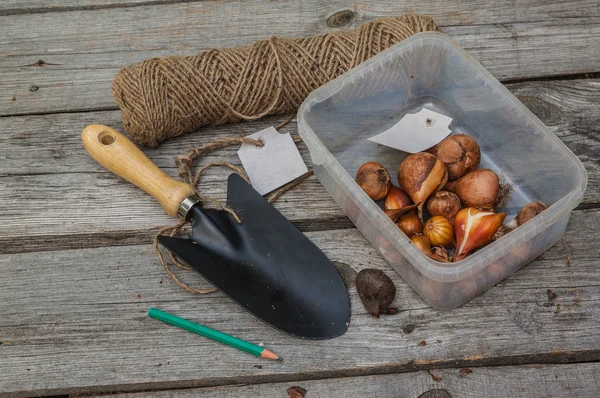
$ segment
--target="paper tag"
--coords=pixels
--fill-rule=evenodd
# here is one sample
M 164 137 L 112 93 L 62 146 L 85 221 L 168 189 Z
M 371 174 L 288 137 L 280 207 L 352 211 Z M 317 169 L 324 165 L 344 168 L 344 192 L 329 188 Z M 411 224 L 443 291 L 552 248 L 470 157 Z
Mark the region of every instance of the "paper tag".
M 433 146 L 440 142 L 451 133 L 449 126 L 453 119 L 449 117 L 430 110 L 426 108 L 422 108 L 419 112 L 405 115 L 400 121 L 386 131 L 368 139 L 370 141 L 410 153 L 420 152 Z
M 246 171 L 254 189 L 263 195 L 276 189 L 308 172 L 308 170 L 290 134 L 281 134 L 272 126 L 247 137 L 257 140 L 262 139 L 264 146 L 260 147 L 251 144 L 243 143 L 238 151 L 238 155 Z

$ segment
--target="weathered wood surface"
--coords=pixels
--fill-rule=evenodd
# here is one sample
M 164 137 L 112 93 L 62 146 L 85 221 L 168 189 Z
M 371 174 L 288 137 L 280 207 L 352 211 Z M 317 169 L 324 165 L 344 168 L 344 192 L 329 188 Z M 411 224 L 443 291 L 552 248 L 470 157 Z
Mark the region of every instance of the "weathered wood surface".
M 44 115 L 0 118 L 0 179 L 4 187 L 0 194 L 3 210 L 0 214 L 0 252 L 19 252 L 31 250 L 90 247 L 117 244 L 134 244 L 148 241 L 158 228 L 173 222 L 151 198 L 138 189 L 107 172 L 93 161 L 83 149 L 80 138 L 81 129 L 90 123 L 102 123 L 121 129 L 119 111 L 105 111 L 67 114 Z M 582 207 L 597 207 L 600 202 L 600 172 L 597 159 L 600 149 L 600 110 L 597 105 L 600 100 L 600 80 L 586 79 L 511 84 L 509 88 L 547 124 L 583 162 L 588 172 L 589 182 Z M 277 208 L 304 231 L 353 227 L 314 176 L 302 184 L 302 189 L 290 191 L 274 204 Z M 186 153 L 190 145 L 203 145 L 218 137 L 243 136 L 280 121 L 285 117 L 273 117 L 259 122 L 234 124 L 210 129 L 210 134 L 195 133 L 172 139 L 156 149 L 145 150 L 149 157 L 171 174 L 176 175 L 174 157 Z M 201 187 L 204 193 L 224 200 L 228 170 L 216 169 L 208 171 Z M 205 162 L 225 159 L 239 163 L 236 153 L 238 147 L 231 147 L 208 156 Z M 281 130 L 296 134 L 297 127 L 294 121 Z M 303 158 L 310 165 L 310 157 L 306 146 L 300 145 Z
M 446 32 L 500 79 L 516 79 L 597 71 L 600 67 L 600 46 L 596 45 L 600 32 L 600 4 L 591 0 L 576 4 L 553 1 L 548 8 L 541 0 L 532 3 L 526 2 L 500 1 L 500 6 L 483 1 L 471 2 L 468 7 L 451 1 L 440 2 L 432 0 L 419 3 L 418 7 L 406 2 L 359 2 L 341 1 L 325 2 L 317 0 L 266 2 L 256 1 L 248 2 L 205 1 L 179 4 L 156 4 L 139 7 L 113 7 L 90 10 L 76 8 L 72 11 L 0 16 L 0 68 L 4 77 L 0 82 L 0 115 L 9 115 L 83 110 L 114 109 L 116 105 L 111 95 L 111 82 L 118 68 L 152 57 L 176 54 L 189 55 L 209 48 L 248 44 L 271 35 L 297 37 L 323 33 L 337 28 L 328 26 L 329 17 L 340 10 L 352 10 L 354 16 L 343 28 L 349 28 L 375 18 L 416 11 L 433 16 Z M 49 7 L 51 3 L 41 3 L 42 10 Z
M 0 254 L 0 275 L 0 396 L 143 390 L 283 382 L 278 384 L 210 390 L 180 390 L 176 393 L 198 396 L 284 396 L 287 383 L 304 385 L 312 396 L 350 396 L 364 388 L 383 396 L 416 396 L 434 388 L 447 390 L 453 396 L 592 396 L 599 389 L 597 364 L 484 368 L 488 365 L 550 364 L 600 360 L 600 276 L 597 271 L 598 253 L 594 241 L 600 219 L 600 110 L 600 79 L 525 81 L 508 87 L 579 156 L 588 171 L 589 183 L 583 203 L 573 213 L 564 239 L 522 270 L 455 311 L 443 312 L 429 308 L 373 250 L 313 177 L 275 205 L 333 259 L 349 265 L 347 274 L 369 266 L 385 270 L 396 283 L 398 315 L 375 320 L 365 312 L 352 287 L 353 319 L 347 335 L 327 342 L 308 342 L 281 335 L 244 312 L 220 293 L 203 297 L 189 295 L 169 280 L 148 243 L 156 228 L 173 222 L 149 197 L 100 168 L 84 153 L 79 136 L 85 124 L 100 122 L 121 129 L 120 118 L 109 89 L 117 68 L 154 56 L 194 53 L 207 48 L 245 44 L 271 36 L 306 36 L 354 26 L 375 18 L 413 12 L 432 15 L 447 33 L 500 79 L 509 80 L 600 71 L 600 4 L 596 1 L 470 1 L 468 6 L 449 0 L 419 2 L 313 0 L 272 2 L 248 1 L 109 0 L 72 2 L 61 0 L 8 0 L 0 3 L 0 203 Z M 268 346 L 287 359 L 282 363 L 266 362 L 147 318 L 145 312 L 152 305 Z M 210 128 L 211 137 L 198 133 L 174 139 L 147 154 L 173 176 L 175 156 L 218 137 L 246 135 L 284 119 L 281 115 L 263 121 Z M 203 181 L 204 192 L 223 199 L 225 170 L 211 170 Z M 207 157 L 237 161 L 234 147 Z M 456 375 L 460 366 L 469 366 L 474 372 L 461 379 Z M 184 280 L 206 286 L 195 274 L 183 274 Z M 335 12 L 349 10 L 349 20 L 330 18 Z M 282 130 L 296 132 L 294 121 Z M 374 376 L 392 372 L 412 372 L 408 374 Z M 432 369 L 439 382 L 423 369 Z M 550 300 L 548 288 L 558 296 Z M 302 157 L 310 157 L 301 145 Z M 173 389 L 160 395 L 175 395 Z
M 424 1 L 417 6 L 403 2 L 390 2 L 374 0 L 356 0 L 351 2 L 346 0 L 328 1 L 327 4 L 333 10 L 350 10 L 360 14 L 374 15 L 416 12 L 437 17 L 445 17 L 449 25 L 518 22 L 528 22 L 582 16 L 582 9 L 586 10 L 584 15 L 592 17 L 600 15 L 598 3 L 592 0 L 580 0 L 570 3 L 559 0 L 529 0 L 527 6 L 508 0 L 500 0 L 494 3 L 493 10 L 487 1 L 477 0 L 470 0 L 468 5 L 446 0 L 436 2 Z M 35 13 L 59 12 L 84 9 L 121 8 L 129 8 L 137 6 L 180 3 L 204 2 L 218 5 L 219 1 L 205 0 L 82 0 L 75 3 L 69 0 L 4 0 L 0 5 L 0 15 L 13 15 Z M 269 7 L 259 0 L 243 1 L 238 0 L 231 3 L 247 5 L 252 2 L 256 6 Z
M 0 392 L 54 393 L 138 390 L 278 381 L 410 371 L 435 367 L 454 367 L 600 360 L 600 275 L 597 271 L 597 251 L 591 238 L 599 233 L 600 209 L 574 212 L 565 238 L 521 271 L 451 313 L 428 308 L 371 247 L 356 229 L 312 232 L 306 234 L 333 260 L 344 263 L 356 270 L 368 267 L 383 269 L 393 280 L 398 289 L 395 303 L 401 311 L 398 315 L 382 317 L 378 320 L 365 313 L 354 288 L 350 288 L 353 314 L 349 331 L 342 337 L 325 341 L 305 341 L 287 336 L 257 321 L 221 294 L 194 296 L 183 291 L 168 279 L 156 258 L 151 245 L 142 245 L 4 255 L 0 257 L 0 268 L 2 315 L 0 319 Z M 264 361 L 148 318 L 145 313 L 151 305 L 267 346 L 286 359 L 281 363 Z M 191 283 L 200 279 L 190 272 L 184 277 Z M 547 289 L 551 289 L 558 297 L 550 301 Z
M 587 363 L 574 365 L 550 365 L 462 368 L 437 369 L 432 371 L 421 371 L 409 373 L 358 377 L 340 377 L 333 379 L 298 381 L 268 384 L 175 390 L 112 395 L 113 398 L 132 398 L 145 397 L 158 398 L 167 397 L 184 398 L 188 397 L 213 398 L 249 397 L 260 398 L 287 397 L 287 389 L 292 386 L 298 386 L 306 390 L 306 398 L 316 397 L 322 398 L 360 397 L 371 398 L 514 398 L 534 397 L 555 398 L 573 397 L 582 398 L 597 398 L 600 390 L 600 363 Z

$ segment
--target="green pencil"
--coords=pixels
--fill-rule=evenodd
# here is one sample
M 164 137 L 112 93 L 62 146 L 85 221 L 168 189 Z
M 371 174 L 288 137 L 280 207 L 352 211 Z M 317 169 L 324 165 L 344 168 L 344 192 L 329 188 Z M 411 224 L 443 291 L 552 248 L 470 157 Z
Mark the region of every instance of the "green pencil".
M 256 356 L 268 359 L 282 361 L 282 358 L 277 356 L 276 354 L 264 348 L 218 331 L 162 311 L 155 308 L 150 308 L 148 312 L 149 316 L 174 326 L 176 326 L 219 342 L 249 353 Z

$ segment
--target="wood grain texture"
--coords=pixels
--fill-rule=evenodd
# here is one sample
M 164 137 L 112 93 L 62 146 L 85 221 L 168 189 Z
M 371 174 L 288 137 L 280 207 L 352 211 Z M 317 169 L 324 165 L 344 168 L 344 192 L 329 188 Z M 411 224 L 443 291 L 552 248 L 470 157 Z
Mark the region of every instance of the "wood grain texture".
M 298 384 L 308 389 L 308 396 L 411 396 L 425 398 L 553 396 L 595 397 L 599 388 L 599 364 L 515 366 L 522 364 L 553 364 L 600 360 L 600 276 L 597 271 L 598 253 L 594 240 L 600 219 L 600 109 L 600 79 L 523 82 L 508 86 L 584 162 L 590 178 L 584 201 L 573 213 L 564 239 L 529 265 L 451 313 L 429 308 L 371 247 L 313 177 L 296 190 L 285 194 L 275 205 L 342 267 L 347 279 L 364 267 L 383 269 L 396 284 L 399 314 L 374 320 L 362 307 L 354 287 L 350 288 L 353 316 L 348 334 L 326 342 L 309 342 L 282 335 L 253 318 L 222 295 L 192 296 L 169 280 L 148 243 L 157 228 L 173 222 L 148 195 L 106 172 L 86 155 L 79 137 L 84 125 L 100 122 L 123 131 L 109 87 L 118 68 L 150 57 L 177 54 L 188 55 L 209 48 L 246 44 L 272 36 L 307 36 L 351 27 L 376 18 L 414 12 L 431 15 L 447 33 L 499 78 L 509 80 L 600 71 L 600 3 L 593 0 L 470 1 L 426 0 L 420 2 L 363 0 L 242 1 L 108 0 L 74 2 L 62 0 L 4 0 L 0 10 L 0 254 L 0 272 L 0 396 L 20 396 L 135 391 L 149 397 L 153 389 L 165 390 L 153 396 L 285 396 L 287 387 Z M 145 313 L 151 305 L 266 346 L 286 358 L 282 364 L 264 361 L 148 318 Z M 257 122 L 228 125 L 181 137 L 144 152 L 170 175 L 175 176 L 174 157 L 216 138 L 247 135 L 284 119 L 280 116 Z M 204 192 L 219 199 L 225 198 L 224 170 L 209 170 L 201 185 Z M 209 156 L 206 160 L 238 160 L 233 147 Z M 196 274 L 180 273 L 183 279 L 194 286 L 209 287 Z M 469 367 L 474 372 L 459 378 L 459 367 Z M 309 152 L 301 145 L 301 155 L 309 164 Z M 346 11 L 346 18 L 330 18 L 338 11 Z M 282 130 L 295 133 L 294 121 Z M 231 386 L 248 383 L 275 383 L 252 386 Z
M 0 82 L 0 115 L 9 115 L 114 108 L 116 104 L 111 95 L 111 82 L 118 68 L 152 57 L 176 54 L 189 55 L 205 49 L 248 44 L 272 35 L 294 37 L 314 35 L 337 29 L 328 26 L 328 17 L 341 10 L 351 10 L 354 16 L 343 28 L 350 28 L 379 17 L 400 15 L 405 12 L 419 12 L 433 16 L 446 32 L 500 79 L 520 79 L 532 77 L 597 71 L 600 64 L 600 48 L 595 44 L 600 32 L 600 5 L 593 1 L 584 1 L 576 5 L 553 0 L 547 8 L 541 0 L 533 4 L 509 1 L 494 3 L 477 1 L 467 6 L 448 0 L 442 3 L 430 0 L 416 6 L 407 2 L 365 2 L 304 0 L 265 3 L 260 1 L 242 2 L 209 1 L 175 4 L 156 4 L 129 8 L 125 7 L 0 16 L 0 69 L 5 77 Z
M 176 220 L 167 216 L 156 202 L 137 188 L 106 171 L 94 162 L 85 151 L 80 140 L 81 129 L 90 123 L 102 123 L 121 130 L 120 114 L 116 111 L 0 118 L 0 180 L 5 188 L 0 191 L 0 198 L 4 211 L 0 213 L 0 252 L 17 252 L 65 248 L 96 247 L 105 245 L 146 243 L 159 227 L 171 224 Z M 600 110 L 596 105 L 600 99 L 600 79 L 519 83 L 508 86 L 582 160 L 588 172 L 589 183 L 585 194 L 583 206 L 596 207 L 600 201 L 600 171 L 597 160 L 600 152 Z M 353 227 L 350 222 L 313 175 L 298 188 L 287 193 L 274 204 L 277 208 L 304 231 Z M 201 133 L 190 134 L 170 140 L 156 149 L 144 149 L 149 158 L 171 175 L 176 176 L 175 157 L 186 153 L 191 145 L 203 145 L 217 138 L 247 135 L 279 122 L 286 117 L 271 117 L 261 121 L 216 127 Z M 209 169 L 201 184 L 202 192 L 224 201 L 228 169 Z M 208 156 L 203 163 L 225 159 L 238 164 L 237 147 L 230 147 Z M 310 165 L 310 154 L 302 143 L 299 148 L 305 162 Z M 294 120 L 281 131 L 296 134 L 297 128 Z
M 284 335 L 259 322 L 221 294 L 197 296 L 185 292 L 167 278 L 150 245 L 127 246 L 7 255 L 0 256 L 0 358 L 0 391 L 34 394 L 140 390 L 293 380 L 410 371 L 435 367 L 451 367 L 592 361 L 600 359 L 600 276 L 597 272 L 597 252 L 591 249 L 589 236 L 597 235 L 600 210 L 574 212 L 564 239 L 522 270 L 463 306 L 450 312 L 435 310 L 425 305 L 355 229 L 306 233 L 333 260 L 344 263 L 356 270 L 369 267 L 382 269 L 391 277 L 397 288 L 395 304 L 400 310 L 399 314 L 375 319 L 364 310 L 354 288 L 350 289 L 353 316 L 348 332 L 342 337 L 326 341 L 306 341 Z M 264 361 L 148 318 L 145 313 L 149 307 L 155 307 L 257 343 L 262 343 L 286 359 L 281 363 Z M 182 278 L 198 286 L 207 286 L 194 273 L 186 273 Z M 550 301 L 546 289 L 550 289 L 558 296 Z
M 531 397 L 560 398 L 568 396 L 580 398 L 596 398 L 600 389 L 600 363 L 584 363 L 582 364 L 490 367 L 437 369 L 432 371 L 421 371 L 409 373 L 356 377 L 340 377 L 332 379 L 299 381 L 280 383 L 162 391 L 113 395 L 114 398 L 133 398 L 144 397 L 159 398 L 166 397 L 185 398 L 189 397 L 216 398 L 250 397 L 257 398 L 285 397 L 287 389 L 291 386 L 299 386 L 307 390 L 306 398 L 314 397 L 325 398 L 358 397 L 397 398 L 401 397 L 414 398 L 515 398 Z
M 95 10 L 109 8 L 127 8 L 139 6 L 190 2 L 194 0 L 100 0 L 87 0 L 74 2 L 67 0 L 23 0 L 4 0 L 0 5 L 0 15 L 17 15 L 37 13 L 45 13 L 64 12 L 80 10 Z M 203 0 L 196 0 L 194 1 L 205 1 Z
M 585 16 L 596 16 L 600 15 L 598 3 L 592 0 L 579 0 L 570 7 L 562 0 L 529 0 L 526 9 L 531 12 L 519 13 L 519 7 L 525 7 L 510 0 L 500 0 L 493 3 L 494 7 L 491 9 L 489 1 L 481 0 L 470 0 L 468 4 L 445 0 L 436 2 L 430 1 L 423 1 L 417 5 L 405 2 L 391 2 L 371 0 L 339 1 L 337 6 L 360 14 L 371 15 L 380 15 L 384 13 L 400 13 L 413 12 L 426 14 L 437 18 L 444 17 L 449 25 L 518 22 L 528 22 L 581 16 L 581 9 L 585 9 Z M 0 5 L 0 15 L 14 15 L 32 13 L 46 13 L 71 11 L 84 9 L 127 8 L 150 5 L 197 2 L 209 2 L 205 0 L 83 0 L 75 3 L 68 0 L 4 0 Z M 244 4 L 250 3 L 246 0 Z M 212 3 L 219 3 L 213 0 Z
M 166 215 L 153 199 L 129 183 L 107 172 L 86 153 L 79 137 L 85 124 L 99 121 L 109 125 L 119 125 L 119 112 L 89 113 L 0 119 L 1 127 L 14 123 L 14 135 L 0 135 L 0 159 L 4 159 L 0 168 L 0 180 L 5 188 L 0 191 L 0 201 L 4 209 L 0 216 L 5 222 L 0 228 L 0 252 L 84 247 L 148 242 L 159 227 L 175 223 L 177 219 Z M 299 189 L 288 192 L 274 204 L 288 219 L 307 228 L 326 229 L 352 226 L 315 177 L 311 176 Z M 218 127 L 212 137 L 190 135 L 172 140 L 157 149 L 144 151 L 153 161 L 173 177 L 177 174 L 174 164 L 175 156 L 186 153 L 190 146 L 204 144 L 216 138 L 247 135 L 279 122 L 282 118 L 270 118 L 265 121 Z M 225 200 L 227 169 L 211 168 L 203 176 L 200 187 L 203 193 L 219 200 Z M 239 165 L 236 146 L 215 153 L 205 158 L 204 162 L 228 160 Z M 52 163 L 42 167 L 40 162 L 29 162 L 34 158 L 43 158 Z M 303 159 L 310 165 L 308 150 L 301 144 Z M 293 124 L 281 130 L 289 133 L 295 128 Z M 16 148 L 20 148 L 24 151 L 17 155 Z

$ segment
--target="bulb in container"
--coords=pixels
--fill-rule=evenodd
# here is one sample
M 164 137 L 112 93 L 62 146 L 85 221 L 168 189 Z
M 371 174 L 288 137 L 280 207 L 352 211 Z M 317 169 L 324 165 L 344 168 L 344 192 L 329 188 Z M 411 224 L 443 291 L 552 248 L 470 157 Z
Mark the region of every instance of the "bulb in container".
M 406 192 L 395 186 L 393 184 L 385 200 L 384 207 L 385 210 L 394 210 L 403 208 L 412 204 L 412 200 Z
M 386 197 L 392 186 L 390 175 L 386 169 L 380 164 L 376 162 L 369 162 L 362 165 L 357 172 L 355 180 L 358 184 L 372 200 L 380 200 Z
M 412 211 L 405 215 L 398 220 L 397 225 L 409 238 L 411 238 L 418 234 L 422 234 L 423 230 L 423 226 L 418 216 L 416 211 Z
M 475 170 L 479 167 L 481 155 L 480 148 L 476 141 L 472 138 L 464 134 L 458 134 L 447 137 L 435 146 L 426 151 L 438 157 L 447 167 L 450 180 L 454 180 L 463 176 L 470 172 Z
M 428 238 L 423 235 L 417 235 L 410 239 L 419 249 L 422 252 L 429 257 L 437 261 L 442 262 L 449 262 L 448 258 L 442 254 L 437 253 L 432 251 L 432 247 L 430 242 Z
M 432 216 L 426 223 L 423 230 L 423 234 L 427 237 L 431 244 L 435 246 L 452 247 L 455 242 L 455 236 L 454 229 L 449 220 L 442 216 Z
M 471 252 L 491 242 L 499 228 L 501 227 L 506 215 L 505 213 L 494 213 L 490 211 L 485 211 L 475 208 L 470 207 L 462 210 L 457 214 L 454 225 L 456 240 L 456 249 L 454 261 L 459 261 L 465 258 Z
M 450 184 L 446 187 L 448 191 L 455 193 L 460 199 L 464 206 L 486 209 L 493 209 L 497 200 L 500 187 L 499 184 L 499 179 L 496 173 L 488 169 L 484 169 L 471 172 L 458 180 Z
M 448 173 L 445 164 L 432 154 L 424 152 L 409 155 L 401 164 L 398 171 L 398 180 L 401 187 L 411 198 L 414 203 L 418 204 L 418 216 L 423 221 L 422 212 L 423 204 L 432 193 L 443 188 L 448 179 Z
M 453 225 L 456 214 L 461 210 L 461 202 L 457 195 L 448 191 L 437 191 L 427 200 L 427 211 L 432 216 L 442 216 L 449 220 Z
M 548 208 L 541 200 L 536 202 L 528 204 L 521 209 L 514 220 L 506 224 L 511 228 L 515 228 L 518 226 L 522 225 L 533 218 Z

